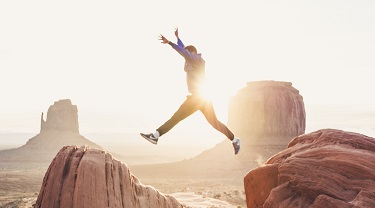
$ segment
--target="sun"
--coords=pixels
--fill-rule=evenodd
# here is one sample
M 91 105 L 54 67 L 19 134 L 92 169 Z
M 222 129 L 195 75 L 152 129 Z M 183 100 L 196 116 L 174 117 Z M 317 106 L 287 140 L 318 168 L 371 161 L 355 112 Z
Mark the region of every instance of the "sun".
M 201 91 L 201 95 L 204 99 L 212 101 L 213 105 L 214 105 L 215 111 L 218 117 L 221 118 L 225 119 L 227 117 L 228 113 L 228 106 L 231 95 L 232 97 L 231 89 L 226 86 L 223 82 L 218 82 L 217 79 L 207 79 L 202 83 L 200 93 Z

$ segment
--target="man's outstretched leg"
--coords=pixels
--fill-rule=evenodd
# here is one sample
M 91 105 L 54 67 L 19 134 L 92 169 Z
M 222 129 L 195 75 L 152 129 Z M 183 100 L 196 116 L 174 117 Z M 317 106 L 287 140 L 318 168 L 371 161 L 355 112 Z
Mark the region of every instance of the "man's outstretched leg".
M 174 114 L 170 119 L 157 129 L 155 133 L 145 134 L 141 133 L 140 135 L 147 140 L 154 144 L 157 144 L 158 140 L 159 137 L 166 133 L 170 130 L 178 123 L 198 110 L 200 106 L 200 103 L 192 96 L 187 96 L 187 98 L 184 102 Z
M 232 144 L 234 149 L 234 153 L 237 155 L 240 149 L 240 139 L 234 137 L 234 134 L 230 131 L 228 127 L 219 121 L 216 116 L 213 106 L 211 101 L 205 100 L 204 99 L 201 109 L 200 108 L 201 111 L 204 115 L 207 120 L 214 128 L 222 133 L 227 136 L 228 139 L 232 141 Z

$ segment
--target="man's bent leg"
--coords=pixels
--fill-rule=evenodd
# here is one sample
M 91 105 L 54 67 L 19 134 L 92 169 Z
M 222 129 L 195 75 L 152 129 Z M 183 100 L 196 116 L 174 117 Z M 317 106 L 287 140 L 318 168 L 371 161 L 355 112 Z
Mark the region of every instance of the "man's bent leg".
M 165 122 L 162 126 L 160 126 L 157 130 L 161 136 L 166 133 L 170 130 L 178 123 L 195 112 L 199 109 L 199 103 L 195 103 L 193 98 L 191 97 L 193 96 L 188 96 L 186 100 L 184 102 L 169 120 Z
M 234 139 L 234 135 L 227 127 L 227 126 L 220 122 L 217 118 L 211 101 L 207 101 L 207 99 L 202 106 L 200 110 L 204 115 L 207 120 L 214 128 L 222 133 L 228 137 L 231 141 Z

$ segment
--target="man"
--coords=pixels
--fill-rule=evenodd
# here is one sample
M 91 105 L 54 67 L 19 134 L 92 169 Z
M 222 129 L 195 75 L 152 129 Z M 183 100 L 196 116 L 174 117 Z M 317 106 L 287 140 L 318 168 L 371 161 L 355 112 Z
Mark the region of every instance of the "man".
M 171 42 L 162 35 L 160 37 L 161 43 L 168 44 L 180 54 L 184 57 L 185 61 L 184 71 L 186 72 L 186 78 L 188 90 L 189 93 L 185 101 L 170 119 L 157 129 L 155 133 L 145 134 L 141 133 L 141 136 L 153 144 L 157 144 L 158 138 L 172 129 L 175 125 L 195 112 L 199 110 L 203 113 L 208 122 L 217 130 L 226 135 L 232 142 L 235 155 L 240 151 L 240 139 L 234 137 L 234 134 L 223 124 L 216 117 L 212 102 L 203 98 L 200 93 L 200 88 L 205 75 L 205 62 L 194 46 L 190 45 L 185 47 L 178 35 L 178 28 L 176 28 L 175 35 L 177 38 L 177 45 Z

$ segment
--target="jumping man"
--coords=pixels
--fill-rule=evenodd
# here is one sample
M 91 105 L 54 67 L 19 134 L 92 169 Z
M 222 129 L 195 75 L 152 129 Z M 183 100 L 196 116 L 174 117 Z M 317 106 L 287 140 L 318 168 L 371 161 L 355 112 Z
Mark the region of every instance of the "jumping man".
M 184 71 L 186 72 L 186 78 L 188 90 L 189 93 L 186 99 L 170 119 L 157 129 L 155 133 L 146 134 L 140 133 L 141 136 L 153 144 L 157 144 L 159 138 L 173 128 L 178 123 L 199 110 L 203 113 L 208 122 L 217 130 L 226 135 L 229 140 L 231 141 L 236 155 L 240 149 L 240 139 L 234 137 L 234 134 L 222 123 L 217 118 L 212 103 L 212 102 L 203 98 L 200 93 L 200 88 L 205 76 L 205 62 L 194 46 L 190 45 L 185 47 L 178 34 L 178 28 L 176 28 L 175 35 L 177 38 L 177 44 L 171 42 L 162 35 L 160 37 L 161 43 L 168 44 L 180 54 L 184 57 L 185 61 Z

